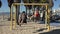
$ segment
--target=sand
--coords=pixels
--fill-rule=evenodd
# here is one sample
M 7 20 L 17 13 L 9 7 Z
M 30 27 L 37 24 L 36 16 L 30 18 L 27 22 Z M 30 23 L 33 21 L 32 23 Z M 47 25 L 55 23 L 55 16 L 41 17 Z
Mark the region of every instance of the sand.
M 54 34 L 57 34 L 58 33 L 53 31 L 53 30 L 57 30 L 59 34 L 60 33 L 59 31 L 60 31 L 60 26 L 58 25 L 57 26 L 54 26 L 52 25 L 50 26 L 50 31 L 47 31 L 47 29 L 45 28 L 45 24 L 39 24 L 37 22 L 35 23 L 35 22 L 29 22 L 27 24 L 23 24 L 21 27 L 20 26 L 16 24 L 16 28 L 12 30 L 10 30 L 10 26 L 12 26 L 10 25 L 11 22 L 7 20 L 8 17 L 7 17 L 7 15 L 4 16 L 4 20 L 3 20 L 3 16 L 0 16 L 0 34 L 53 34 L 52 32 L 54 32 Z M 59 29 L 57 30 L 57 29 Z M 58 30 L 59 30 L 59 31 Z M 52 32 L 51 32 L 52 31 Z

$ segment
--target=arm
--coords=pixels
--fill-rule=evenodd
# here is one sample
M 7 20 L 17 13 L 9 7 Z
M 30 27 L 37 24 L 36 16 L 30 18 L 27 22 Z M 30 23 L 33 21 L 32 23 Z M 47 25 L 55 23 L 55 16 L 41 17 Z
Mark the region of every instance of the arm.
M 19 23 L 21 19 L 21 15 L 19 15 L 19 19 L 18 21 Z

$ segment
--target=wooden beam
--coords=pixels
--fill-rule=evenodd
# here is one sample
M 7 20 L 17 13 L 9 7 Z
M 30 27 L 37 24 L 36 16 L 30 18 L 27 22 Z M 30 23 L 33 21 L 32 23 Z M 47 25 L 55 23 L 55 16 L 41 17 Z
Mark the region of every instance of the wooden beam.
M 49 5 L 46 3 L 13 3 L 13 5 Z

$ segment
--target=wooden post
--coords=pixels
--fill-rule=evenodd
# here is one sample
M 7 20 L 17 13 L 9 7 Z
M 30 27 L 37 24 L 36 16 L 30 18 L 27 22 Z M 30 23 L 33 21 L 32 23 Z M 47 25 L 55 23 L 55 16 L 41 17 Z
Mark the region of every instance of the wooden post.
M 26 8 L 26 16 L 27 14 L 27 6 Z
M 20 5 L 15 5 L 16 11 L 16 18 L 17 20 L 16 22 L 19 26 L 18 20 L 20 12 Z
M 48 15 L 47 17 L 48 21 L 47 19 L 48 23 L 47 21 L 48 27 L 47 25 L 48 29 L 49 32 L 50 28 L 50 10 L 48 8 Z
M 10 9 L 10 15 L 8 20 L 11 20 L 11 6 Z
M 14 4 L 13 8 L 14 6 L 14 12 L 13 17 L 14 15 L 13 19 L 14 17 L 13 28 L 14 30 L 16 27 L 16 20 L 17 22 L 16 15 L 17 10 L 16 12 L 16 6 Z
M 46 10 L 45 15 L 45 19 L 46 29 L 47 27 L 49 32 L 50 29 L 50 15 L 49 17 L 50 13 L 50 12 L 48 8 L 48 5 L 46 5 Z
M 2 12 L 3 17 L 2 15 L 4 21 L 4 12 Z
M 45 27 L 47 28 L 47 4 L 46 6 L 45 17 L 45 25 L 46 23 Z
M 32 6 L 33 15 L 34 15 L 34 10 L 35 10 L 33 5 Z M 33 18 L 33 21 L 34 21 L 34 18 Z M 33 16 L 34 17 L 34 16 Z
M 11 7 L 11 23 L 10 30 L 14 29 L 13 28 L 13 19 L 12 21 L 13 17 L 12 12 L 12 8 L 13 4 Z

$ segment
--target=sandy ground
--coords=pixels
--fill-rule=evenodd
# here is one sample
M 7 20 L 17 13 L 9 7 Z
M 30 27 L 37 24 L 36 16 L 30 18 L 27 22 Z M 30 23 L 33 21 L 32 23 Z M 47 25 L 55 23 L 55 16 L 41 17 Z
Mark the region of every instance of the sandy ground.
M 9 17 L 5 16 L 5 19 L 3 20 L 2 16 L 0 16 L 0 34 L 45 34 L 46 33 L 46 34 L 53 34 L 52 32 L 54 32 L 54 34 L 57 34 L 57 33 L 60 34 L 60 32 L 59 31 L 60 31 L 60 25 L 57 25 L 57 26 L 53 26 L 53 24 L 51 24 L 51 26 L 50 26 L 50 31 L 47 31 L 47 29 L 45 28 L 45 24 L 38 24 L 37 22 L 35 23 L 35 22 L 28 22 L 27 24 L 24 24 L 21 27 L 19 25 L 16 25 L 16 28 L 12 30 L 10 30 L 10 21 L 7 21 L 7 19 Z M 56 29 L 58 32 L 55 32 Z M 53 31 L 51 32 L 51 31 Z M 58 29 L 58 30 L 57 29 Z M 53 30 L 54 30 L 54 31 Z M 59 31 L 58 30 L 59 30 Z

